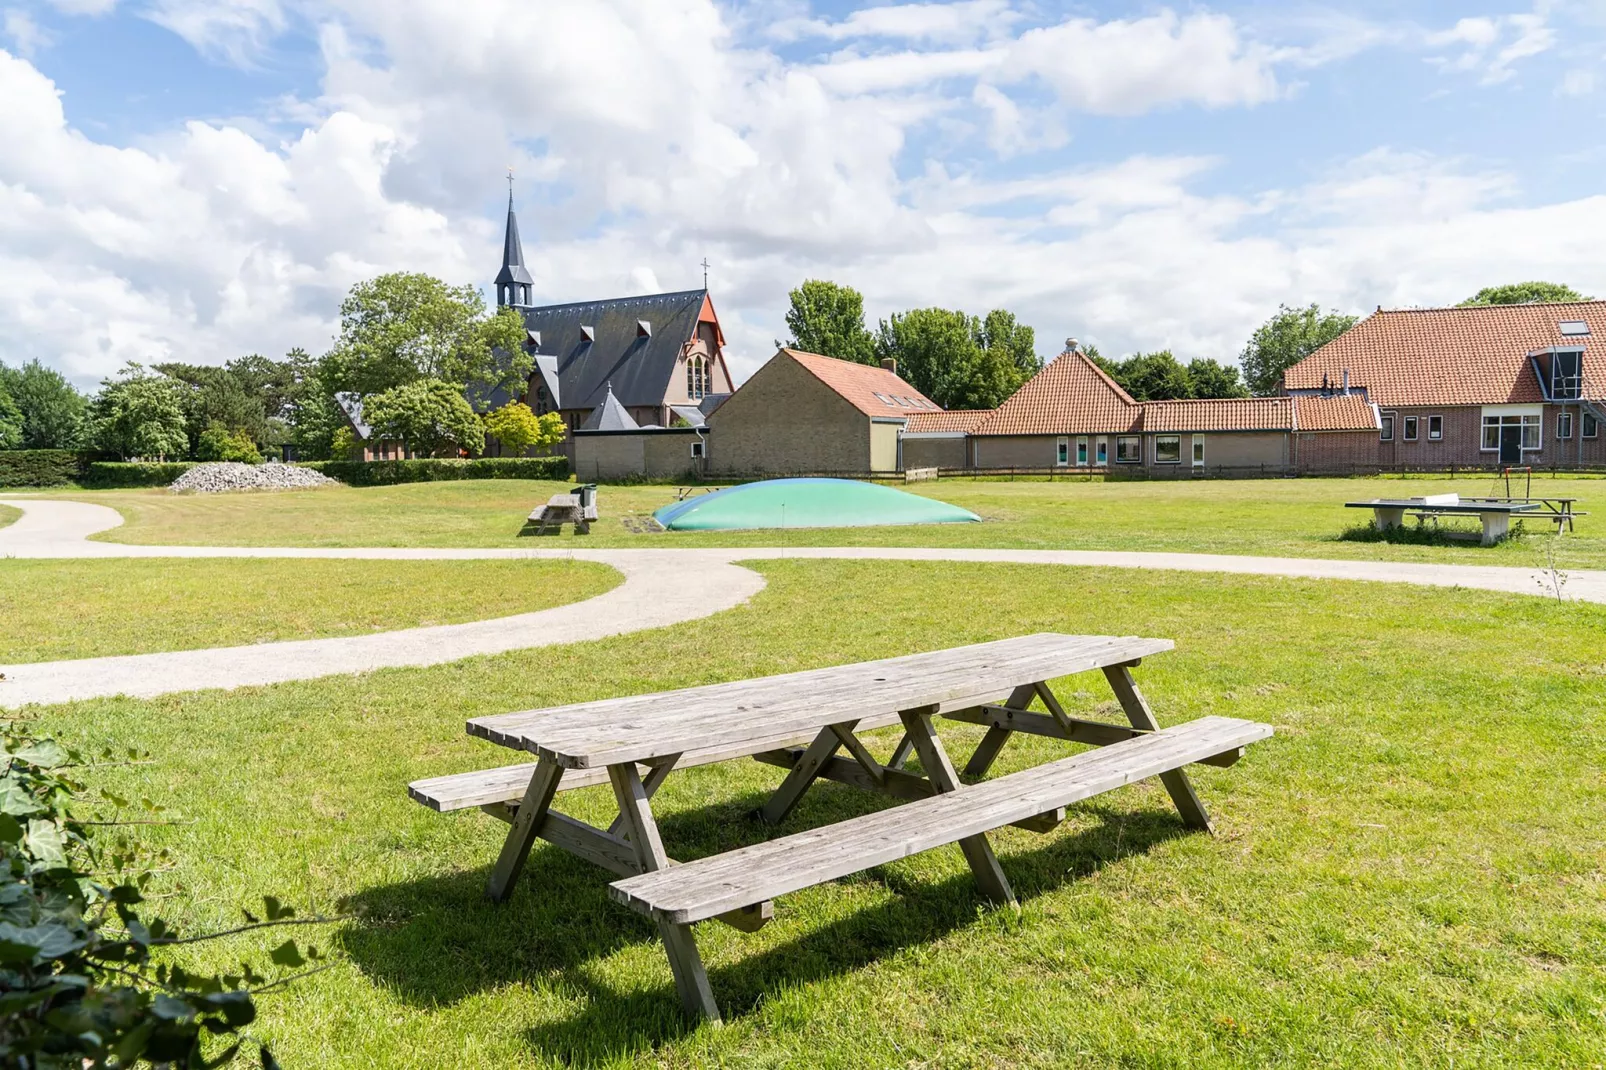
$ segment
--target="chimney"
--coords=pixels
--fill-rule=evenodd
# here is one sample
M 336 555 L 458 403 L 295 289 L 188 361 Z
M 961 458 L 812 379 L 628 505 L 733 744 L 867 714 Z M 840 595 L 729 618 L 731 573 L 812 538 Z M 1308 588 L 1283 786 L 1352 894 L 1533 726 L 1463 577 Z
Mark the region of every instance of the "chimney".
M 1345 367 L 1342 372 L 1342 381 L 1341 392 L 1344 396 L 1348 396 L 1350 392 L 1349 377 L 1349 370 Z
M 885 358 L 880 361 L 880 365 L 882 369 L 891 373 L 897 374 L 897 361 L 893 358 Z

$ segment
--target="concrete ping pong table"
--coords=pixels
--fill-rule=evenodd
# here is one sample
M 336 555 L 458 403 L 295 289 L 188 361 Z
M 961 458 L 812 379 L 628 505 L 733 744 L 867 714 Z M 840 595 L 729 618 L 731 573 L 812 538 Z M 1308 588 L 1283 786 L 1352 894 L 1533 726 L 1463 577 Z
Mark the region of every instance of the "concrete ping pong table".
M 1375 499 L 1367 501 L 1346 503 L 1347 508 L 1368 508 L 1373 510 L 1376 529 L 1383 531 L 1402 527 L 1407 512 L 1419 519 L 1449 515 L 1477 516 L 1482 522 L 1481 546 L 1492 546 L 1508 535 L 1511 515 L 1539 512 L 1543 507 L 1539 501 L 1497 501 L 1474 499 L 1463 500 L 1455 493 L 1402 499 Z

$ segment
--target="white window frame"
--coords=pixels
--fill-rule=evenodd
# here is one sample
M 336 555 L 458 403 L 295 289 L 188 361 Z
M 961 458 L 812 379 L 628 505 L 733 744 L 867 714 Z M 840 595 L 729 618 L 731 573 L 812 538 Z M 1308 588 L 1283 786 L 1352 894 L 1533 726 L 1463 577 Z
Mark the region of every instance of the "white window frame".
M 1573 436 L 1573 414 L 1568 410 L 1557 413 L 1556 422 L 1556 439 L 1561 440 L 1570 440 Z
M 1191 450 L 1191 467 L 1205 467 L 1205 435 L 1196 433 L 1192 435 Z
M 1443 441 L 1443 416 L 1435 414 L 1427 416 L 1427 439 L 1430 441 Z
M 1109 462 L 1108 449 L 1108 440 L 1107 436 L 1098 436 L 1095 440 L 1094 455 L 1096 467 L 1107 467 Z
M 1599 437 L 1600 421 L 1592 413 L 1584 412 L 1581 427 L 1581 437 L 1585 439 L 1595 439 Z
M 1142 464 L 1142 435 L 1123 435 L 1116 437 L 1116 464 Z M 1136 443 L 1136 447 L 1131 456 L 1123 458 L 1121 454 L 1121 447 L 1123 442 Z
M 1480 423 L 1480 452 L 1499 452 L 1500 428 L 1517 426 L 1522 428 L 1522 442 L 1519 452 L 1540 452 L 1543 448 L 1543 413 L 1491 413 L 1485 412 Z M 1495 430 L 1494 445 L 1488 445 L 1490 430 Z M 1529 445 L 1529 429 L 1534 432 L 1532 438 L 1533 444 Z
M 1076 444 L 1076 466 L 1081 467 L 1087 467 L 1089 463 L 1089 441 L 1088 436 L 1083 435 L 1077 437 Z
M 1181 435 L 1154 435 L 1154 464 L 1181 464 Z M 1163 459 L 1160 452 L 1162 443 L 1167 441 L 1173 443 L 1175 448 L 1175 455 L 1169 459 Z
M 1382 411 L 1380 415 L 1380 441 L 1387 442 L 1394 441 L 1395 436 L 1397 413 L 1393 411 Z
M 1056 467 L 1061 467 L 1068 466 L 1069 458 L 1069 441 L 1067 437 L 1062 436 L 1056 439 Z
M 1403 441 L 1414 442 L 1418 440 L 1420 428 L 1420 417 L 1414 414 L 1404 416 L 1401 429 Z

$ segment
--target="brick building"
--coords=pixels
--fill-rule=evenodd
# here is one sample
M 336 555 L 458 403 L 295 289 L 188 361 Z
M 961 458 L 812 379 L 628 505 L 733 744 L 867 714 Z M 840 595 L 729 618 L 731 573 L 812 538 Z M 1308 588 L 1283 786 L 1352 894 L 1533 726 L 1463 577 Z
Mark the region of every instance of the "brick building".
M 1606 408 L 1606 302 L 1589 302 L 1378 311 L 1285 372 L 1284 390 L 1296 399 L 1360 394 L 1379 410 L 1380 427 L 1369 448 L 1355 454 L 1354 464 L 1415 467 L 1527 465 L 1568 467 L 1606 464 L 1606 439 L 1600 434 Z

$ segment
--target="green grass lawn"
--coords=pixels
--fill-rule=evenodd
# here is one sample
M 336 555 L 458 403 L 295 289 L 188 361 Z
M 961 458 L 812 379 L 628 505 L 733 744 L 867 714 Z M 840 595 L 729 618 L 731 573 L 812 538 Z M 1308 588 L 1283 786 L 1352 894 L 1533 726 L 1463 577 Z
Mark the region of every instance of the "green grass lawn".
M 257 1027 L 287 1067 L 669 1066 L 943 1067 L 1600 1066 L 1606 1047 L 1606 847 L 1606 608 L 1525 597 L 1365 584 L 1064 568 L 851 562 L 764 563 L 770 586 L 748 606 L 676 628 L 427 668 L 149 700 L 103 700 L 37 711 L 38 727 L 84 744 L 148 748 L 155 764 L 94 772 L 95 780 L 172 805 L 183 821 L 150 832 L 177 853 L 168 908 L 197 925 L 232 923 L 260 892 L 286 894 L 301 908 L 349 915 L 325 934 L 337 966 L 265 998 Z M 490 906 L 480 893 L 505 827 L 476 812 L 442 817 L 405 799 L 409 779 L 517 760 L 462 733 L 465 717 L 905 653 L 1044 630 L 1171 636 L 1178 651 L 1146 660 L 1137 674 L 1164 724 L 1215 712 L 1270 721 L 1278 732 L 1233 769 L 1192 773 L 1221 835 L 1185 834 L 1160 787 L 1146 784 L 1101 797 L 1048 836 L 1004 829 L 994 841 L 1025 908 L 1018 919 L 983 908 L 957 849 L 942 849 L 781 899 L 774 924 L 752 936 L 705 924 L 698 934 L 727 1026 L 684 1025 L 653 926 L 608 899 L 602 872 L 541 844 L 511 902 Z M 671 776 L 657 804 L 670 854 L 689 859 L 766 836 L 747 816 L 781 772 L 749 761 Z M 787 832 L 882 805 L 848 788 L 823 785 L 785 825 Z M 1059 684 L 1070 707 L 1116 718 L 1101 679 L 1079 677 Z M 1068 753 L 1067 745 L 1017 739 L 1005 749 L 1001 771 Z M 605 793 L 590 788 L 560 805 L 595 822 L 610 817 Z M 1054 489 L 1070 499 L 1137 523 L 1096 488 Z M 1361 484 L 1256 484 L 1341 499 Z M 197 960 L 221 969 L 237 961 L 240 945 L 201 951 Z M 958 755 L 977 732 L 948 724 L 943 736 Z M 980 484 L 970 494 L 1004 503 L 1017 492 Z M 299 530 L 272 519 L 257 532 L 271 539 Z M 408 501 L 405 487 L 367 500 Z M 483 484 L 450 489 L 470 501 Z M 249 944 L 261 955 L 282 933 Z
M 123 512 L 129 523 L 100 537 L 115 542 L 245 545 L 378 546 L 498 546 L 581 543 L 588 546 L 900 545 L 1179 551 L 1529 565 L 1540 555 L 1533 537 L 1486 550 L 1474 545 L 1431 546 L 1345 542 L 1338 537 L 1348 527 L 1369 522 L 1370 512 L 1343 508 L 1345 501 L 1453 490 L 1469 496 L 1490 494 L 1490 479 L 1343 479 L 1117 482 L 1073 480 L 1027 482 L 950 480 L 907 488 L 968 508 L 987 519 L 985 524 L 712 533 L 637 533 L 652 511 L 673 500 L 672 486 L 602 487 L 599 496 L 602 518 L 590 536 L 520 537 L 529 510 L 565 485 L 516 481 L 479 481 L 252 495 L 176 496 L 164 491 L 54 493 L 109 505 Z M 1582 498 L 1579 508 L 1593 512 L 1559 543 L 1560 564 L 1575 568 L 1606 568 L 1606 479 L 1536 479 L 1533 493 Z
M 0 505 L 0 529 L 12 523 L 21 516 L 21 511 L 5 505 Z
M 469 561 L 437 562 L 147 559 L 142 560 L 36 561 L 0 560 L 0 664 L 141 653 L 386 631 L 419 625 L 457 623 L 533 611 L 592 597 L 614 586 L 622 577 L 604 566 L 577 562 Z

